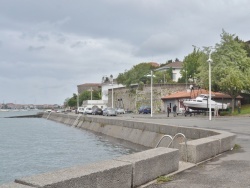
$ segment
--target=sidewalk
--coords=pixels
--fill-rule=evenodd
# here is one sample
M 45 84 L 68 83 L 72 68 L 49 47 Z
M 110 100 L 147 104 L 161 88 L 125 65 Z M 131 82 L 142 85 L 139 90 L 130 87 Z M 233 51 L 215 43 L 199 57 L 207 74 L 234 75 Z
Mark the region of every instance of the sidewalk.
M 222 130 L 234 133 L 237 135 L 236 142 L 241 148 L 223 153 L 219 156 L 208 161 L 195 166 L 186 170 L 181 170 L 176 174 L 172 176 L 173 180 L 166 183 L 159 184 L 155 181 L 150 184 L 143 186 L 149 188 L 181 188 L 186 187 L 199 188 L 203 187 L 208 188 L 216 187 L 239 188 L 245 188 L 250 187 L 250 116 L 232 117 L 213 117 L 211 121 L 208 120 L 208 117 L 200 116 L 182 117 L 184 116 L 176 117 L 164 117 L 161 115 L 156 115 L 152 117 L 137 117 L 136 114 L 133 118 L 140 119 L 140 121 L 144 121 L 158 123 L 162 123 L 179 126 L 199 127 L 202 128 L 211 129 Z

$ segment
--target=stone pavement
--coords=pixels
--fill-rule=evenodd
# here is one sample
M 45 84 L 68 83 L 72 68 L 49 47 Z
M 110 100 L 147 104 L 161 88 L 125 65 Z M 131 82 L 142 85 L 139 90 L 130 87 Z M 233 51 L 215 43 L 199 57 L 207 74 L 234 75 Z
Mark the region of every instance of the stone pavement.
M 240 145 L 241 148 L 226 152 L 217 157 L 188 169 L 180 172 L 172 176 L 172 181 L 160 184 L 153 182 L 142 187 L 151 188 L 192 188 L 210 188 L 214 187 L 241 188 L 250 188 L 250 116 L 232 117 L 213 117 L 211 121 L 209 121 L 207 116 L 188 116 L 166 117 L 166 115 L 153 115 L 153 118 L 148 115 L 140 115 L 128 114 L 120 118 L 133 119 L 137 119 L 141 121 L 145 121 L 155 123 L 162 123 L 179 126 L 199 127 L 201 128 L 222 130 L 234 133 L 237 135 L 236 140 L 236 144 Z

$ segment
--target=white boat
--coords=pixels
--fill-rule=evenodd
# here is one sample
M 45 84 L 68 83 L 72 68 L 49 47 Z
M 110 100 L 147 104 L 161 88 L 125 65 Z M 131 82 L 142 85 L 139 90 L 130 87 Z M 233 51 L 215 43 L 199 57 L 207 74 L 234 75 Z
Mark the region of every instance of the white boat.
M 7 109 L 0 109 L 0 112 L 9 112 L 9 110 Z
M 187 100 L 183 101 L 184 106 L 188 107 L 189 109 L 196 110 L 201 110 L 208 109 L 209 107 L 209 101 L 208 103 L 209 99 L 208 100 L 209 96 L 208 94 L 207 94 L 200 94 L 199 96 L 194 99 Z M 212 100 L 211 101 L 211 109 L 213 109 L 217 108 L 219 110 L 227 109 L 227 104 L 219 103 Z

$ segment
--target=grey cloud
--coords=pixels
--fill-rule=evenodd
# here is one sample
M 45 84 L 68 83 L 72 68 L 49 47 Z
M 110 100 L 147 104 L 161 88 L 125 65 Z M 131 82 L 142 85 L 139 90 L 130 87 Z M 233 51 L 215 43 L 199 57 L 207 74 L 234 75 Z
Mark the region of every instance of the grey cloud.
M 40 51 L 46 48 L 44 47 L 46 46 L 40 46 L 36 47 L 32 46 L 29 46 L 28 49 L 30 51 Z
M 16 91 L 20 91 L 17 101 L 29 100 L 30 93 L 34 93 L 37 100 L 46 103 L 62 103 L 66 97 L 70 97 L 76 90 L 76 85 L 88 82 L 100 82 L 103 75 L 116 75 L 129 69 L 140 62 L 153 61 L 164 64 L 166 60 L 177 58 L 181 60 L 192 51 L 192 44 L 200 47 L 213 45 L 220 41 L 220 35 L 223 28 L 228 32 L 237 34 L 242 40 L 249 40 L 249 33 L 250 27 L 248 23 L 250 18 L 249 4 L 247 0 L 236 1 L 220 0 L 203 1 L 195 0 L 178 0 L 172 1 L 160 0 L 154 1 L 136 0 L 97 0 L 87 1 L 77 0 L 73 3 L 66 0 L 45 0 L 41 1 L 27 0 L 23 1 L 9 0 L 2 0 L 0 10 L 0 56 L 1 78 L 0 88 L 7 88 L 6 92 L 1 90 L 0 97 L 6 100 Z M 20 78 L 25 81 L 25 85 L 21 83 Z M 17 96 L 13 96 L 8 100 L 10 101 Z M 8 89 L 7 84 L 13 86 Z
M 84 44 L 80 41 L 78 41 L 70 46 L 72 47 L 70 48 L 77 48 L 82 46 Z
M 38 34 L 37 38 L 41 41 L 48 41 L 49 40 L 49 36 L 46 34 L 40 34 L 42 33 Z

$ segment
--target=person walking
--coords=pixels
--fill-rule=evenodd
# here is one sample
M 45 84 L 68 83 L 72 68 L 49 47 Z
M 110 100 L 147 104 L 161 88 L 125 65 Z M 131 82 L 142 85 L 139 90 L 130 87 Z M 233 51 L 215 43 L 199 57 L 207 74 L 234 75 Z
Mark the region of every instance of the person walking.
M 214 110 L 214 116 L 218 116 L 218 106 L 216 102 Z
M 241 103 L 239 99 L 237 106 L 238 108 L 238 113 L 242 112 L 241 111 Z
M 177 112 L 176 114 L 177 106 L 175 104 L 173 107 L 173 116 L 176 117 L 176 116 Z
M 171 109 L 168 105 L 167 110 L 168 117 L 167 115 L 168 118 L 169 116 L 169 114 L 171 110 Z

